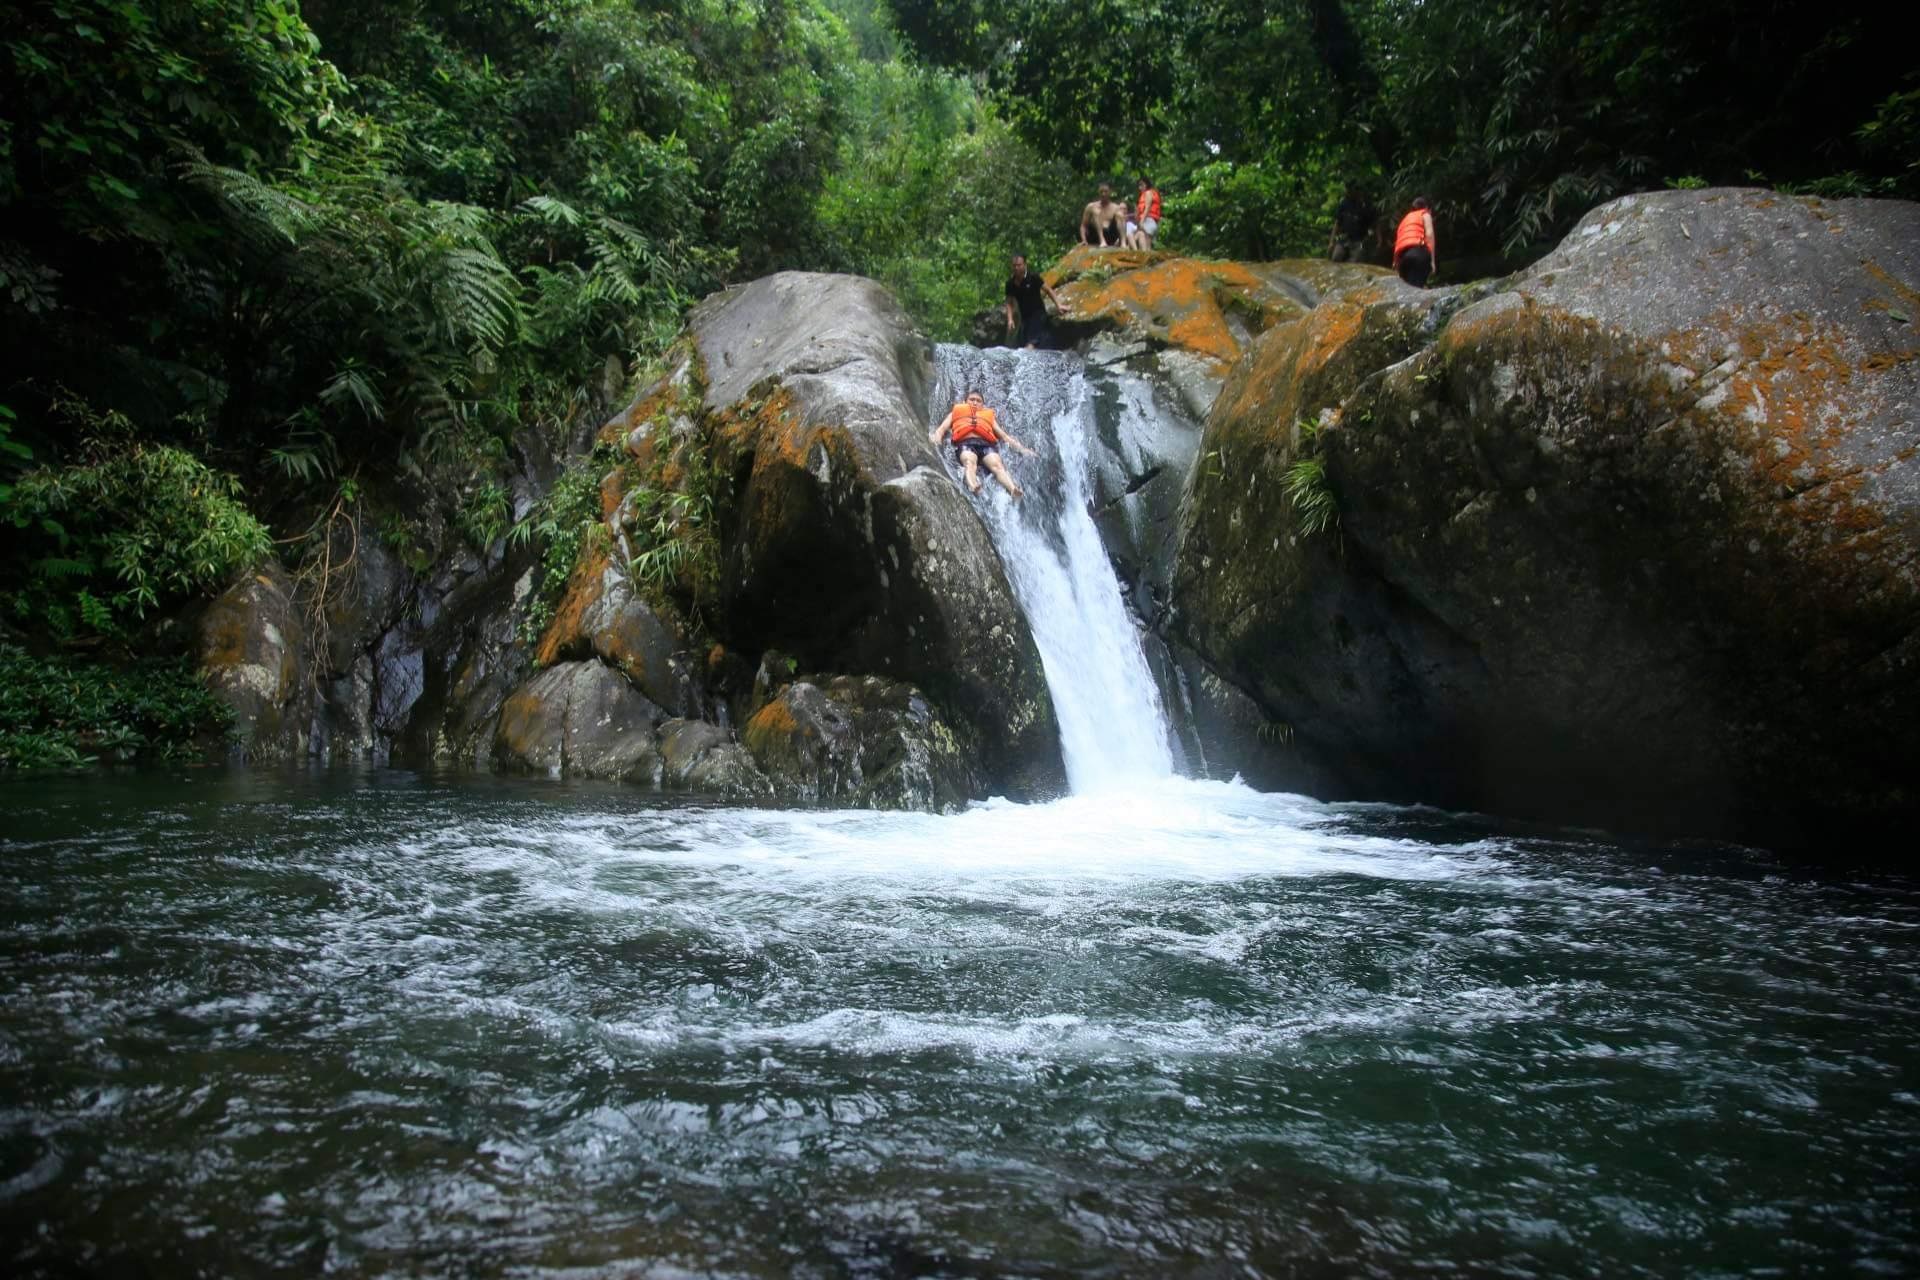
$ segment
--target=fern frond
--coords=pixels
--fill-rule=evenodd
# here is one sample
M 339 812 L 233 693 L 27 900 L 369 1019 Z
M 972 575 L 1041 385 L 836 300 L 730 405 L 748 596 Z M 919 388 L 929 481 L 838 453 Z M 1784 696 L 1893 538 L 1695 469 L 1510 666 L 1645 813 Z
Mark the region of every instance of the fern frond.
M 91 560 L 72 557 L 50 556 L 34 560 L 29 568 L 35 576 L 56 580 L 91 575 L 97 567 Z
M 586 220 L 584 215 L 570 204 L 550 196 L 538 195 L 523 201 L 520 207 L 532 213 L 545 225 L 555 228 L 571 229 L 580 227 Z
M 347 400 L 351 400 L 367 420 L 376 422 L 384 419 L 384 407 L 376 388 L 363 371 L 353 366 L 340 368 L 320 393 L 321 400 L 331 406 L 337 406 Z

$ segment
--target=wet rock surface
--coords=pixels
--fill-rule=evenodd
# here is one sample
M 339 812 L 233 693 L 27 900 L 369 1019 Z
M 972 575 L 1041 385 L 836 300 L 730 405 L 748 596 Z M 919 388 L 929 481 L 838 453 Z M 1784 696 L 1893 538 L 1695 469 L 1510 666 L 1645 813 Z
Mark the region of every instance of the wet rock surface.
M 678 719 L 661 724 L 659 732 L 663 784 L 669 787 L 740 800 L 766 800 L 774 797 L 775 786 L 746 750 L 727 730 L 707 721 Z
M 589 778 L 610 778 L 651 782 L 657 777 L 659 758 L 654 729 L 666 717 L 618 672 L 596 660 L 561 663 L 541 671 L 506 700 L 499 717 L 495 741 L 495 760 L 509 767 Z
M 787 781 L 804 800 L 847 807 L 949 810 L 962 806 L 981 787 L 977 771 L 971 768 L 948 726 L 919 691 L 908 684 L 871 677 L 835 676 L 793 681 L 778 691 L 745 725 L 741 737 L 754 759 L 770 775 Z
M 304 626 L 290 579 L 277 565 L 242 575 L 210 605 L 199 621 L 196 640 L 197 661 L 212 691 L 233 709 L 238 750 L 249 760 L 279 759 L 296 751 L 302 736 L 297 707 L 305 688 Z

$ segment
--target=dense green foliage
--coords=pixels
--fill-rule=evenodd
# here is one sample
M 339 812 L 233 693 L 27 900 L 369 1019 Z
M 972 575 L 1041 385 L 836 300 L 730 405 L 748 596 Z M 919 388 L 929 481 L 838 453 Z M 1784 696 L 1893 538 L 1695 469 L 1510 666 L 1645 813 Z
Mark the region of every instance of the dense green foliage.
M 1011 129 L 1001 114 L 960 75 L 888 61 L 862 63 L 853 79 L 853 128 L 842 141 L 840 163 L 826 181 L 816 209 L 832 266 L 872 276 L 886 285 L 940 339 L 964 339 L 973 312 L 1000 301 L 1012 254 L 1023 253 L 1043 267 L 1068 240 L 1081 202 L 1071 170 L 1058 161 L 1047 161 Z
M 1148 170 L 1169 196 L 1168 234 L 1190 249 L 1244 256 L 1317 250 L 1326 236 L 1325 216 L 1346 180 L 1361 180 L 1390 208 L 1420 192 L 1434 198 L 1451 245 L 1522 252 L 1556 237 L 1594 202 L 1693 175 L 1714 183 L 1774 182 L 1845 194 L 1920 193 L 1915 166 L 1915 78 L 1897 12 L 1779 0 L 1160 0 L 1066 4 L 1042 0 L 890 0 L 905 34 L 922 55 L 943 65 L 984 70 L 1025 138 L 1076 167 Z
M 782 268 L 852 270 L 882 279 L 937 339 L 961 339 L 999 293 L 1012 252 L 1049 266 L 1097 182 L 1151 174 L 1166 195 L 1165 248 L 1248 257 L 1319 252 L 1338 193 L 1359 178 L 1388 209 L 1417 189 L 1435 197 L 1449 265 L 1468 249 L 1533 252 L 1599 199 L 1637 188 L 1762 179 L 1827 193 L 1920 192 L 1920 90 L 1891 21 L 1788 0 L 1262 0 L 1000 0 L 225 0 L 0 0 L 0 630 L 35 647 L 128 653 L 157 641 L 159 624 L 250 561 L 275 553 L 324 596 L 335 548 L 367 531 L 424 570 L 459 540 L 495 552 L 512 523 L 509 471 L 530 440 L 577 441 L 638 364 L 665 348 L 691 301 L 718 286 Z M 564 580 L 582 497 L 573 486 L 534 514 L 514 546 L 540 545 L 544 599 Z M 648 511 L 644 571 L 664 583 L 704 514 L 682 503 Z
M 122 637 L 134 621 L 195 593 L 221 585 L 230 575 L 265 556 L 271 547 L 267 530 L 237 499 L 238 481 L 213 471 L 186 450 L 140 441 L 120 414 L 91 420 L 62 405 L 81 440 L 68 466 L 31 470 L 0 496 L 0 514 L 7 518 L 18 558 L 6 590 L 0 591 L 0 613 L 22 627 L 38 626 L 60 639 L 83 634 Z
M 223 739 L 231 720 L 231 711 L 210 694 L 187 662 L 179 659 L 150 659 L 120 667 L 62 658 L 36 658 L 15 645 L 0 643 L 0 768 L 71 767 L 99 759 L 174 758 Z

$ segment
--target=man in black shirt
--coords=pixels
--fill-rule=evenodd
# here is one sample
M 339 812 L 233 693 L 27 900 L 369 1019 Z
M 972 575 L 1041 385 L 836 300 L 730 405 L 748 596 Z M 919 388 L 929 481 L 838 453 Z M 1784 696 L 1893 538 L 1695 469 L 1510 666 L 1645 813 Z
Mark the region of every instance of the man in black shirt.
M 1064 316 L 1067 308 L 1038 274 L 1029 273 L 1024 255 L 1014 255 L 1011 261 L 1012 273 L 1007 282 L 1005 293 L 1005 308 L 1008 338 L 1012 340 L 1016 327 L 1016 312 L 1026 348 L 1052 348 L 1054 339 L 1044 299 L 1052 299 L 1057 311 Z
M 1329 245 L 1329 258 L 1337 262 L 1360 262 L 1366 256 L 1369 240 L 1378 216 L 1377 212 L 1355 184 L 1349 183 L 1336 210 Z

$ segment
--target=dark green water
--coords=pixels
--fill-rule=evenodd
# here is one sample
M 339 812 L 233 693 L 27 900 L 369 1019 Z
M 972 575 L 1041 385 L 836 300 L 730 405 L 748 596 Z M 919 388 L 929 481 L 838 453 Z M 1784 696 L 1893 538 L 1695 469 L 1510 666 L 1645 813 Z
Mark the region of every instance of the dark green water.
M 630 791 L 380 773 L 7 780 L 0 789 L 0 1272 L 16 1276 L 686 1276 L 1887 1275 L 1920 1273 L 1920 884 L 1800 872 L 1742 851 L 1621 845 L 1593 835 L 1533 835 L 1421 811 L 1334 807 L 1204 783 L 946 817 L 669 806 Z

